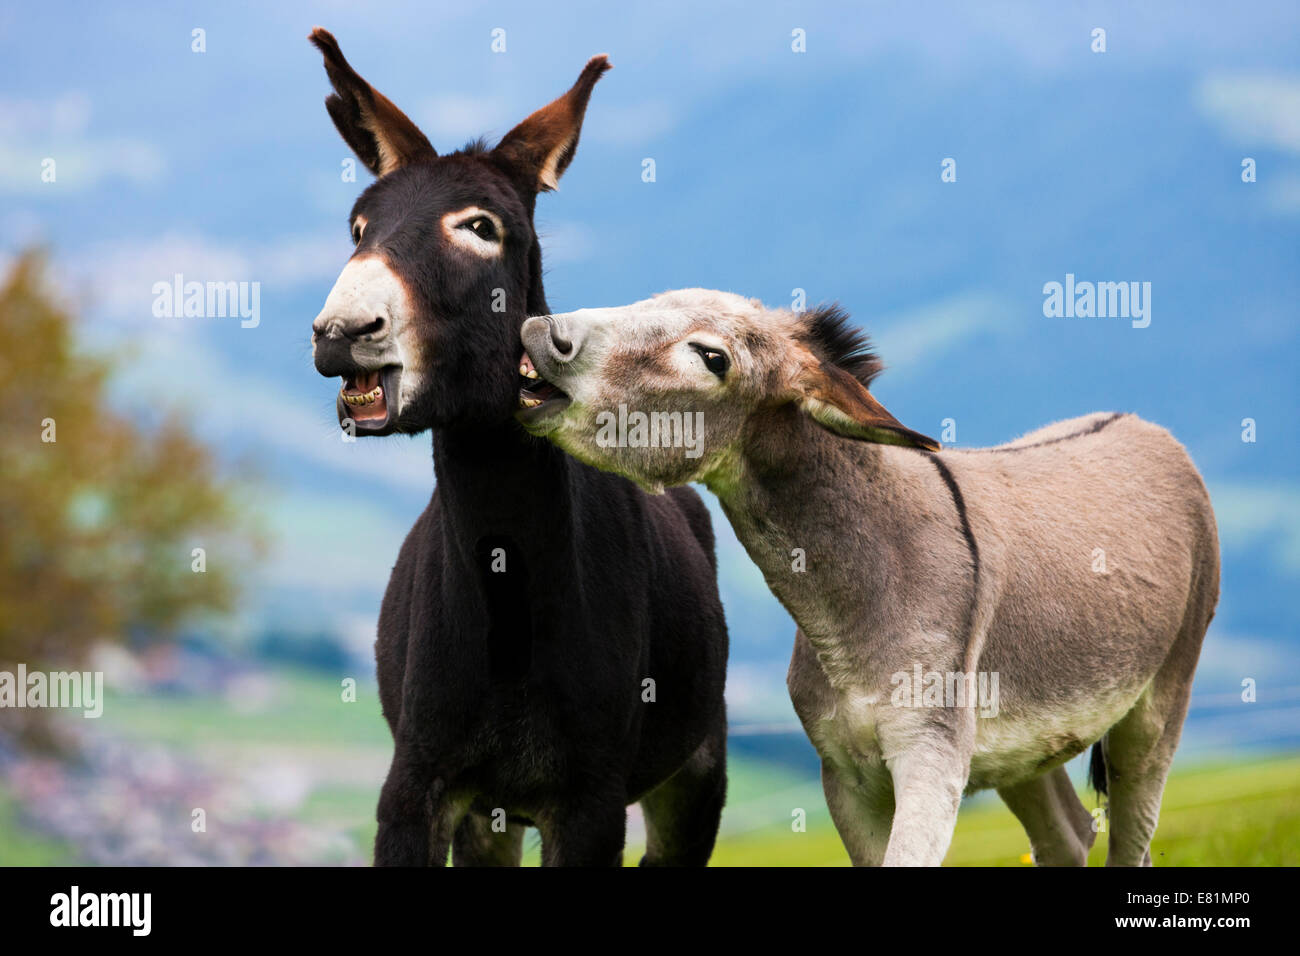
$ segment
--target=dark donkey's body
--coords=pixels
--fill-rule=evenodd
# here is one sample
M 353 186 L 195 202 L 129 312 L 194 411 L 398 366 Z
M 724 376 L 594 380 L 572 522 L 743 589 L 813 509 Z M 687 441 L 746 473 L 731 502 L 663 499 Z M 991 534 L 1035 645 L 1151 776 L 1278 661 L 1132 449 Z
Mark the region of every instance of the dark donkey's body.
M 344 139 L 379 177 L 352 211 L 357 250 L 312 328 L 317 369 L 344 378 L 339 417 L 363 434 L 432 430 L 437 490 L 404 544 L 384 599 L 376 647 L 382 706 L 395 738 L 395 756 L 379 802 L 375 860 L 381 864 L 444 864 L 450 844 L 457 864 L 519 862 L 524 823 L 541 828 L 544 863 L 616 864 L 622 857 L 627 803 L 641 801 L 647 821 L 647 863 L 703 864 L 711 853 L 725 793 L 725 717 L 723 691 L 727 637 L 717 589 L 712 528 L 704 504 L 689 488 L 650 498 L 626 480 L 596 471 L 523 432 L 512 418 L 520 399 L 518 329 L 527 315 L 547 313 L 532 214 L 537 190 L 552 188 L 572 157 L 590 90 L 608 64 L 596 57 L 569 93 L 527 119 L 491 151 L 478 146 L 440 158 L 410 121 L 351 70 L 329 33 L 313 32 L 336 92 L 326 103 Z

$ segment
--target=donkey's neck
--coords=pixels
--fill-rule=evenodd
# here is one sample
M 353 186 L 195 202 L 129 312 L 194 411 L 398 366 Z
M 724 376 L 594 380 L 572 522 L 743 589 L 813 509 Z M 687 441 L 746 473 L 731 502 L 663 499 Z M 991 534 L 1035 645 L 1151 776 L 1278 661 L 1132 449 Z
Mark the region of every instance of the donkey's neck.
M 433 429 L 434 468 L 450 545 L 459 555 L 477 563 L 481 560 L 473 551 L 486 539 L 505 539 L 529 551 L 544 548 L 548 554 L 570 547 L 572 535 L 571 486 L 571 464 L 564 454 L 544 440 L 529 435 L 511 419 L 491 426 Z M 528 252 L 528 278 L 525 308 L 528 316 L 550 314 L 543 286 L 540 242 L 534 236 Z M 534 210 L 527 204 L 530 220 Z
M 527 551 L 542 548 L 550 552 L 567 546 L 572 536 L 571 467 L 564 454 L 545 441 L 530 436 L 511 420 L 495 426 L 433 430 L 433 452 L 435 473 L 450 547 L 468 556 L 486 537 L 508 540 Z
M 739 453 L 705 482 L 718 497 L 741 540 L 779 598 L 792 610 L 805 604 L 801 597 L 802 586 L 823 576 L 805 572 L 831 561 L 843 562 L 847 552 L 871 552 L 884 532 L 871 519 L 882 512 L 893 481 L 879 447 L 834 436 L 812 423 L 791 405 L 764 414 L 748 428 Z
M 770 589 L 809 637 L 829 677 L 850 676 L 862 665 L 840 638 L 845 631 L 866 627 L 909 566 L 918 508 L 924 508 L 924 490 L 933 480 L 933 466 L 925 464 L 921 453 L 851 440 L 828 433 L 792 405 L 766 413 L 749 428 L 739 455 L 706 482 L 718 497 L 740 541 L 763 574 Z

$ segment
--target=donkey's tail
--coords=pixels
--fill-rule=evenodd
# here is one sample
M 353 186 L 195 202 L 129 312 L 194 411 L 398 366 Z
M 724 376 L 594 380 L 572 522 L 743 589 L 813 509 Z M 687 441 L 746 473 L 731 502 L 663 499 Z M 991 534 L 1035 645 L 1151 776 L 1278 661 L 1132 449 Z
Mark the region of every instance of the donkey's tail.
M 1107 780 L 1106 763 L 1101 740 L 1094 744 L 1091 752 L 1089 770 L 1089 781 L 1094 790 L 1100 795 L 1107 795 Z

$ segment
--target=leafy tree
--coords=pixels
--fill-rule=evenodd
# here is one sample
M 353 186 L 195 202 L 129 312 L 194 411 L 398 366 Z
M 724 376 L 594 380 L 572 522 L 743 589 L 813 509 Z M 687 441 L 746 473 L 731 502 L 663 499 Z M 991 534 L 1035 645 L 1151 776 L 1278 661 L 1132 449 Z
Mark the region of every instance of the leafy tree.
M 52 664 L 77 665 L 96 641 L 123 641 L 127 635 L 164 639 L 192 615 L 229 609 L 236 596 L 239 570 L 258 547 L 239 502 L 240 485 L 219 467 L 213 455 L 174 414 L 151 426 L 110 407 L 106 390 L 115 367 L 112 359 L 86 355 L 77 347 L 75 319 L 46 291 L 43 256 L 29 252 L 18 260 L 0 288 L 0 670 L 24 661 L 30 670 Z M 205 571 L 195 571 L 195 548 L 205 549 Z

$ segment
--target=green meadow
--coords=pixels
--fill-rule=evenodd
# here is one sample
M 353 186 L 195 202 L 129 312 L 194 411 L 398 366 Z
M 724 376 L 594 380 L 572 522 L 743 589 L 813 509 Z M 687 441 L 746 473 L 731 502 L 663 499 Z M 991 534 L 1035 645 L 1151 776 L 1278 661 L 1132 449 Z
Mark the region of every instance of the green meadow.
M 91 733 L 106 733 L 130 744 L 173 754 L 197 775 L 211 775 L 216 795 L 242 789 L 241 781 L 288 774 L 295 782 L 293 800 L 264 808 L 223 808 L 217 795 L 209 809 L 212 836 L 243 816 L 292 819 L 296 825 L 327 833 L 347 850 L 340 862 L 366 863 L 374 833 L 373 810 L 392 746 L 371 687 L 361 686 L 356 703 L 343 702 L 338 681 L 284 670 L 271 676 L 254 706 L 243 695 L 179 697 L 112 695 Z M 1294 865 L 1300 862 L 1300 755 L 1205 763 L 1177 760 L 1166 790 L 1160 826 L 1151 850 L 1157 866 Z M 837 866 L 849 863 L 823 804 L 819 781 L 788 767 L 734 755 L 729 766 L 729 798 L 713 866 Z M 993 795 L 979 795 L 962 807 L 947 866 L 1028 866 L 1028 843 L 1016 820 Z M 0 780 L 0 864 L 39 865 L 77 862 L 75 847 L 54 833 L 33 830 L 7 782 Z M 634 865 L 644 849 L 633 811 L 626 862 Z M 531 829 L 526 842 L 528 864 L 538 863 L 540 837 Z M 1104 863 L 1106 834 L 1101 832 L 1089 863 Z M 1078 784 L 1087 806 L 1095 806 L 1095 796 Z
M 1152 845 L 1153 863 L 1158 866 L 1271 866 L 1300 864 L 1300 758 L 1288 757 L 1182 767 L 1176 762 L 1165 792 L 1159 828 Z M 712 865 L 848 866 L 848 859 L 826 813 L 809 817 L 807 831 L 799 834 L 786 825 L 721 839 Z M 998 800 L 985 798 L 962 809 L 945 866 L 1029 866 L 1027 839 L 1013 815 Z M 1104 864 L 1106 836 L 1101 832 L 1089 858 L 1090 865 Z M 1088 807 L 1097 805 L 1093 793 L 1080 790 Z

